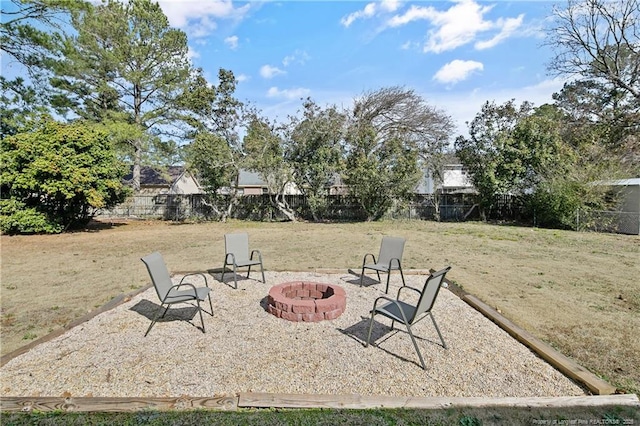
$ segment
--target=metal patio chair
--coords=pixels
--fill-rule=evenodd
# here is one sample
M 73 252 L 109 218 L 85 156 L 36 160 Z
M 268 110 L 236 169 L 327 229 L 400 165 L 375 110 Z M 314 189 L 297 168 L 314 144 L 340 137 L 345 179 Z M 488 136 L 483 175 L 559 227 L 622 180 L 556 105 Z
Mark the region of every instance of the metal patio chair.
M 256 249 L 249 252 L 249 239 L 247 233 L 233 233 L 229 234 L 225 234 L 225 258 L 222 273 L 221 281 L 224 281 L 224 277 L 227 265 L 233 266 L 234 280 L 234 286 L 237 290 L 237 268 L 248 267 L 247 278 L 250 278 L 251 267 L 255 265 L 260 265 L 262 278 L 262 282 L 266 283 L 264 272 L 261 252 Z M 254 259 L 254 254 L 257 257 Z
M 380 272 L 387 272 L 387 280 L 385 293 L 388 293 L 391 271 L 395 270 L 399 270 L 404 286 L 405 282 L 401 266 L 401 261 L 406 239 L 399 237 L 393 237 L 385 236 L 382 240 L 379 253 L 377 260 L 374 254 L 368 253 L 364 256 L 362 270 L 360 278 L 360 285 L 362 287 L 365 269 L 375 270 L 379 281 L 381 282 L 380 276 Z M 372 258 L 373 263 L 367 263 L 368 256 Z
M 141 259 L 146 266 L 160 301 L 161 305 L 145 334 L 145 338 L 160 317 L 160 312 L 163 306 L 167 305 L 162 314 L 163 318 L 172 304 L 195 301 L 200 316 L 203 334 L 205 329 L 200 302 L 208 298 L 211 311 L 207 313 L 213 316 L 213 311 L 207 279 L 205 275 L 201 273 L 191 273 L 184 276 L 178 284 L 174 284 L 161 254 L 157 251 L 142 258 Z M 197 287 L 190 283 L 184 281 L 188 276 L 199 275 L 203 277 L 205 281 L 205 287 Z
M 381 296 L 376 299 L 372 310 L 367 338 L 365 347 L 369 346 L 375 315 L 380 314 L 392 320 L 392 324 L 391 328 L 393 329 L 396 321 L 403 323 L 406 327 L 415 349 L 419 357 L 422 367 L 426 370 L 424 361 L 411 328 L 415 324 L 422 319 L 428 316 L 430 317 L 441 340 L 443 348 L 448 349 L 439 328 L 431 311 L 436 299 L 446 274 L 451 268 L 450 266 L 429 275 L 422 290 L 404 285 L 399 289 L 396 299 L 391 298 L 387 296 Z M 400 300 L 401 291 L 405 289 L 409 289 L 420 294 L 417 304 L 413 305 Z M 384 299 L 388 302 L 378 307 L 378 303 Z

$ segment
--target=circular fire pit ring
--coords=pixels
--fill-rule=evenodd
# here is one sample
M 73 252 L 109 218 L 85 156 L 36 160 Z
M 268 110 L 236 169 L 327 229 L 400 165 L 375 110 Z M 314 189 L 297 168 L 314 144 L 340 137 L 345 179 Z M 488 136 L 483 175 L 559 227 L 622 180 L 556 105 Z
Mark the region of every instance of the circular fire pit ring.
M 277 317 L 296 322 L 316 322 L 324 320 L 332 320 L 339 317 L 346 308 L 346 293 L 340 286 L 330 284 L 300 281 L 278 284 L 269 290 L 267 311 Z

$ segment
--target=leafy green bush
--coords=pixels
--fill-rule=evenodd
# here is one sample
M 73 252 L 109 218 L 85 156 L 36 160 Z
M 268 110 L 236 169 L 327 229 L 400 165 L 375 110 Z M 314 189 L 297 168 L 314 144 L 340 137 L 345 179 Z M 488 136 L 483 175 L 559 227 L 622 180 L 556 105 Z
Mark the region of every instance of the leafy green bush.
M 0 161 L 3 165 L 0 175 L 2 197 L 5 203 L 2 215 L 2 231 L 9 233 L 23 233 L 60 232 L 64 229 L 83 226 L 89 221 L 97 209 L 110 207 L 124 200 L 127 193 L 121 179 L 127 170 L 117 158 L 108 134 L 94 125 L 81 122 L 66 124 L 56 122 L 50 119 L 43 119 L 18 133 L 0 140 Z
M 49 233 L 60 233 L 63 227 L 58 223 L 49 221 L 46 215 L 38 211 L 34 208 L 26 208 L 24 203 L 10 199 L 5 200 L 0 200 L 0 231 L 4 234 L 26 234 Z

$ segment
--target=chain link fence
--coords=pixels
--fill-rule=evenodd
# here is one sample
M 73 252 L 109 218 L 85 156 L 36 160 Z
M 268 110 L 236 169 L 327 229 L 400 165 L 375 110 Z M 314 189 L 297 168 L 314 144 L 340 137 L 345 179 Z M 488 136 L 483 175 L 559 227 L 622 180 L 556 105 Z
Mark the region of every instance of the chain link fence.
M 576 228 L 579 230 L 589 230 L 599 232 L 608 232 L 633 235 L 640 235 L 640 212 L 608 211 L 588 211 L 579 210 L 576 214 Z

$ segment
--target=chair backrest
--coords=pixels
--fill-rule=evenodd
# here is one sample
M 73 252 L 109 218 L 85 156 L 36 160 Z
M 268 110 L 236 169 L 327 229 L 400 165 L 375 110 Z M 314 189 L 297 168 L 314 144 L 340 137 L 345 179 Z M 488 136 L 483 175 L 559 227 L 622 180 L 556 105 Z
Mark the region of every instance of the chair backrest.
M 403 252 L 406 239 L 399 237 L 394 237 L 384 236 L 381 243 L 379 255 L 378 259 L 378 263 L 384 264 L 388 264 L 391 259 L 402 259 Z M 397 266 L 395 263 L 393 266 Z
M 160 300 L 164 300 L 166 296 L 173 284 L 168 270 L 160 252 L 155 252 L 140 259 L 145 263 L 145 264 L 157 293 Z
M 233 233 L 231 234 L 225 234 L 225 254 L 233 253 L 235 257 L 237 262 L 249 260 L 249 248 L 248 233 Z
M 426 281 L 413 316 L 409 321 L 411 323 L 420 317 L 423 313 L 430 312 L 434 304 L 446 274 L 451 268 L 450 266 L 430 274 Z

